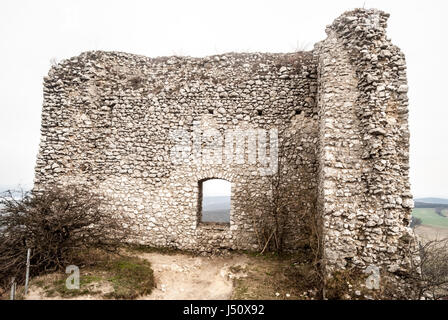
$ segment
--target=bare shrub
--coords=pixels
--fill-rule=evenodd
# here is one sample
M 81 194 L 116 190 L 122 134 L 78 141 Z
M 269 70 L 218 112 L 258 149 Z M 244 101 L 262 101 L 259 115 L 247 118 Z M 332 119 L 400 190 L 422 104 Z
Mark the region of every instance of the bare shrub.
M 281 184 L 281 179 L 278 174 L 270 179 L 270 191 L 268 195 L 260 195 L 259 199 L 253 198 L 258 205 L 251 207 L 254 208 L 253 215 L 254 225 L 262 254 L 266 251 L 281 253 L 284 248 L 284 242 L 287 224 L 291 215 L 291 209 L 286 202 L 284 198 L 283 187 Z
M 419 242 L 417 256 L 418 254 L 419 259 L 414 259 L 411 272 L 407 279 L 410 284 L 412 289 L 409 294 L 411 299 L 419 299 L 424 298 L 435 299 L 439 299 L 448 297 L 448 238 L 440 240 L 435 240 L 423 242 Z
M 446 217 L 444 213 L 445 207 L 437 207 L 436 209 L 435 207 L 435 212 L 440 216 L 444 218 L 446 218 Z
M 293 241 L 297 250 L 305 250 L 311 256 L 317 259 L 318 253 L 316 218 L 313 214 L 313 210 L 304 206 L 298 199 L 304 196 L 304 191 L 300 188 L 300 180 L 295 169 L 294 161 L 284 156 L 288 148 L 292 148 L 296 137 L 285 132 L 279 136 L 283 137 L 278 142 L 278 169 L 276 173 L 272 175 L 263 177 L 264 181 L 265 189 L 261 192 L 255 194 L 249 190 L 243 190 L 248 195 L 245 199 L 245 206 L 254 228 L 260 250 L 260 253 L 273 252 L 280 254 L 284 252 L 288 240 Z
M 62 269 L 71 264 L 76 264 L 80 258 L 80 253 L 86 249 L 96 248 L 113 252 L 128 235 L 122 227 L 122 219 L 111 215 L 101 209 L 101 199 L 88 191 L 77 187 L 68 187 L 64 189 L 56 188 L 38 193 L 24 193 L 20 199 L 15 198 L 12 192 L 7 192 L 0 197 L 0 286 L 5 288 L 11 277 L 15 277 L 18 282 L 23 282 L 25 273 L 27 248 L 32 249 L 31 260 L 31 268 L 33 275 L 54 271 Z
M 422 224 L 422 219 L 415 217 L 413 217 L 412 216 L 411 221 L 410 227 L 413 228 L 414 228 Z
M 302 210 L 297 202 L 294 192 L 294 188 L 287 178 L 288 174 L 279 158 L 277 174 L 271 176 L 265 177 L 266 192 L 262 192 L 255 194 L 246 190 L 247 195 L 245 204 L 253 224 L 261 254 L 268 252 L 283 253 L 285 246 L 285 241 L 289 232 L 291 232 L 291 225 L 293 216 L 301 215 Z M 301 220 L 306 217 L 300 217 Z
M 417 246 L 411 243 L 404 255 L 411 257 L 409 268 L 401 270 L 391 273 L 384 270 L 381 274 L 381 285 L 380 289 L 376 291 L 368 290 L 361 284 L 365 283 L 365 275 L 361 270 L 355 269 L 334 272 L 330 279 L 327 279 L 325 285 L 325 297 L 329 299 L 343 299 L 347 295 L 353 297 L 353 288 L 357 288 L 362 293 L 355 298 L 362 299 L 369 296 L 374 299 L 386 300 L 395 299 L 411 300 L 430 299 L 446 299 L 448 296 L 448 239 L 444 239 L 422 242 L 418 242 Z

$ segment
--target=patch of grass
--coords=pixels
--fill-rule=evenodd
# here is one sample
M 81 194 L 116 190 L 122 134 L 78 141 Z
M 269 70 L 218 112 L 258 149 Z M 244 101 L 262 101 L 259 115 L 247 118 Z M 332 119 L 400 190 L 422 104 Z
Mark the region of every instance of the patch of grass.
M 115 299 L 134 299 L 142 295 L 146 295 L 151 293 L 154 286 L 154 278 L 153 271 L 149 262 L 138 257 L 122 256 L 115 255 L 106 257 L 108 258 L 98 260 L 98 263 L 89 266 L 85 269 L 81 269 L 80 276 L 80 289 L 67 289 L 66 284 L 67 274 L 58 274 L 54 275 L 52 280 L 39 279 L 35 279 L 32 284 L 42 288 L 48 297 L 60 296 L 63 298 L 69 298 L 86 295 L 97 295 L 104 298 Z
M 113 284 L 114 291 L 104 296 L 108 298 L 123 299 L 136 299 L 138 296 L 150 294 L 154 286 L 154 281 L 153 270 L 152 270 L 149 262 L 136 257 L 125 257 L 107 263 L 106 268 L 112 276 L 107 280 Z
M 320 291 L 321 285 L 321 278 L 316 266 L 310 262 L 297 262 L 291 264 L 285 268 L 285 275 L 288 280 L 296 289 L 299 293 L 299 297 L 302 299 L 312 299 L 316 298 Z
M 62 275 L 55 280 L 54 280 L 52 286 L 47 286 L 46 292 L 48 296 L 52 296 L 59 295 L 63 298 L 80 296 L 90 294 L 98 294 L 101 292 L 91 290 L 87 285 L 92 282 L 88 276 L 80 276 L 80 289 L 68 289 L 66 286 L 66 277 Z
M 45 286 L 45 282 L 42 280 L 40 279 L 34 280 L 35 279 L 31 280 L 31 284 L 35 285 L 39 287 L 43 287 L 42 288 Z
M 242 279 L 235 279 L 234 282 L 234 286 L 235 288 L 233 294 L 233 299 L 240 300 L 249 299 L 251 298 L 249 293 L 248 292 L 248 288 L 245 284 L 245 281 Z
M 447 217 L 443 217 L 440 215 L 436 213 L 434 208 L 414 208 L 412 214 L 413 216 L 422 220 L 422 224 L 425 225 L 440 227 L 447 227 L 448 229 L 448 219 Z
M 349 299 L 358 298 L 354 295 L 353 288 L 357 288 L 360 292 L 359 299 L 364 299 L 364 295 L 369 295 L 369 291 L 361 284 L 365 283 L 367 275 L 356 269 L 349 269 L 337 271 L 332 274 L 332 277 L 327 279 L 325 287 L 326 294 L 326 298 L 330 300 L 345 300 L 349 297 Z
M 312 262 L 310 249 L 305 247 L 293 253 L 284 252 L 280 254 L 275 252 L 267 252 L 263 254 L 251 251 L 241 251 L 239 252 L 250 257 L 255 261 L 247 265 L 245 270 L 247 277 L 236 279 L 234 281 L 234 293 L 231 299 L 276 299 L 280 300 L 291 299 L 315 299 L 320 292 L 321 280 L 317 269 Z M 233 272 L 231 266 L 230 271 Z
M 258 255 L 252 258 L 258 260 L 253 263 L 249 263 L 243 271 L 247 276 L 234 279 L 234 290 L 232 295 L 232 299 L 241 300 L 268 300 L 277 299 L 281 300 L 288 299 L 298 299 L 300 294 L 294 282 L 291 281 L 290 276 L 288 272 L 293 260 L 289 258 L 268 254 L 270 255 Z M 241 267 L 237 265 L 229 268 L 231 272 L 236 273 L 241 272 Z

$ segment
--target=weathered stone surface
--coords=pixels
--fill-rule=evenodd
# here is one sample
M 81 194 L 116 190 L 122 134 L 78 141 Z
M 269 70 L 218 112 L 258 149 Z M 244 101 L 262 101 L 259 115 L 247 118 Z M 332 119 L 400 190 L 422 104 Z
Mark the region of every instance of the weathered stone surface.
M 411 217 L 412 198 L 410 193 L 408 156 L 409 142 L 407 99 L 406 70 L 404 54 L 386 38 L 386 25 L 388 14 L 377 10 L 363 10 L 359 9 L 342 15 L 327 28 L 328 38 L 315 46 L 314 54 L 318 60 L 318 109 L 321 123 L 332 123 L 332 126 L 320 125 L 318 158 L 320 163 L 318 212 L 322 215 L 324 259 L 329 270 L 356 266 L 364 268 L 372 264 L 381 267 L 393 266 L 394 271 L 407 269 L 411 258 L 406 255 L 409 245 L 403 238 L 410 232 L 408 227 Z M 330 186 L 326 181 L 333 181 Z M 335 229 L 341 233 L 335 234 Z
M 317 87 L 316 62 L 311 52 L 287 54 L 228 54 L 203 58 L 177 57 L 153 59 L 119 52 L 87 52 L 65 61 L 51 69 L 44 83 L 44 103 L 42 117 L 42 137 L 36 169 L 35 188 L 40 189 L 57 184 L 82 184 L 105 197 L 108 206 L 105 210 L 132 217 L 136 224 L 128 227 L 141 234 L 136 241 L 150 245 L 209 251 L 219 249 L 258 249 L 258 244 L 247 206 L 247 200 L 257 195 L 268 194 L 270 177 L 260 177 L 258 170 L 260 163 L 205 163 L 192 160 L 179 164 L 172 163 L 170 155 L 175 143 L 169 135 L 174 130 L 215 129 L 223 134 L 229 130 L 279 129 L 279 138 L 290 141 L 283 157 L 284 169 L 288 171 L 288 183 L 295 186 L 292 192 L 302 208 L 291 220 L 286 243 L 286 249 L 295 250 L 301 237 L 299 218 L 303 212 L 314 211 L 317 192 L 316 176 L 318 163 L 315 155 L 317 140 L 317 112 L 313 89 Z M 209 178 L 222 178 L 232 182 L 231 222 L 229 226 L 214 226 L 201 224 L 198 211 L 199 181 Z M 204 147 L 200 156 L 206 157 L 207 151 Z

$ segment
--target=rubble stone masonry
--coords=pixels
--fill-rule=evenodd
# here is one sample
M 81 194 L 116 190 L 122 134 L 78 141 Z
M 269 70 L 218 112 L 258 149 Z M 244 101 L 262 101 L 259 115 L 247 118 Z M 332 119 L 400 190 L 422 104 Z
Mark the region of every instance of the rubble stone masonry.
M 285 176 L 296 205 L 288 223 L 285 245 L 288 250 L 296 250 L 303 245 L 303 233 L 310 222 L 302 217 L 315 217 L 321 222 L 319 234 L 326 268 L 330 271 L 353 266 L 364 268 L 373 264 L 395 272 L 409 263 L 404 250 L 413 234 L 408 227 L 413 204 L 408 177 L 409 142 L 406 67 L 403 53 L 386 38 L 387 14 L 377 10 L 358 9 L 344 14 L 327 27 L 327 39 L 317 44 L 313 51 L 282 54 L 254 53 L 246 54 L 232 53 L 201 58 L 177 57 L 152 58 L 117 52 L 87 52 L 55 65 L 44 80 L 44 97 L 40 148 L 35 173 L 35 189 L 40 190 L 57 185 L 84 185 L 104 198 L 105 211 L 132 218 L 133 224 L 124 226 L 139 235 L 133 240 L 144 244 L 202 251 L 233 249 L 260 250 L 249 200 L 269 195 L 272 176 L 260 174 L 259 166 L 268 166 L 245 155 L 244 161 L 227 161 L 223 150 L 222 161 L 203 162 L 194 159 L 194 141 L 184 141 L 187 155 L 180 163 L 173 162 L 172 154 L 179 144 L 172 132 L 201 133 L 201 157 L 229 132 L 266 132 L 268 142 L 270 129 L 277 130 L 280 149 L 278 171 Z M 210 224 L 200 222 L 200 182 L 212 178 L 227 179 L 232 185 L 230 224 Z M 214 130 L 214 138 L 203 134 Z

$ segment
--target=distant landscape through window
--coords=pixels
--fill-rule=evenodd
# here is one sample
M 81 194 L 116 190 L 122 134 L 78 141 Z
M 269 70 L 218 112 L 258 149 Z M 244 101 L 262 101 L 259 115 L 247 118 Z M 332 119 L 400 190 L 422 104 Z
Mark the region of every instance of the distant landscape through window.
M 202 194 L 202 222 L 230 223 L 231 192 L 231 182 L 221 179 L 211 179 L 201 182 Z

